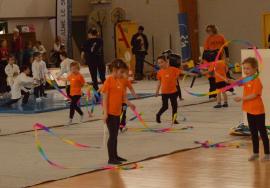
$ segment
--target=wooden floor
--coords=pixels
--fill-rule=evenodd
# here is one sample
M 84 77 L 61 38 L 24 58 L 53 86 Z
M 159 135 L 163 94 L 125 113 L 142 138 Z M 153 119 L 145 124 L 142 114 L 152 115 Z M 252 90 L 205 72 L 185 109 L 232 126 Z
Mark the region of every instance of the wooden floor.
M 189 151 L 183 152 L 160 158 L 140 163 L 145 168 L 129 171 L 104 171 L 80 176 L 35 187 L 38 188 L 109 188 L 270 188 L 270 162 L 263 162 L 259 161 L 255 162 L 248 162 L 247 159 L 250 154 L 251 148 L 250 143 L 248 142 L 248 146 L 245 146 L 239 149 L 233 148 L 211 149 L 196 149 Z

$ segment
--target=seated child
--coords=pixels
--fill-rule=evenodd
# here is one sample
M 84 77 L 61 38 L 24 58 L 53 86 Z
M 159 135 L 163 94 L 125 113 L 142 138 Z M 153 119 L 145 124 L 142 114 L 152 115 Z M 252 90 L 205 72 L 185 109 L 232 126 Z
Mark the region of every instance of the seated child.
M 30 97 L 30 92 L 28 88 L 32 88 L 34 82 L 33 78 L 29 77 L 29 76 L 31 73 L 31 71 L 29 67 L 25 66 L 24 65 L 21 69 L 22 72 L 16 77 L 13 84 L 11 88 L 11 100 L 4 104 L 3 106 L 10 106 L 15 103 L 16 103 L 22 98 L 22 104 L 24 105 L 28 103 L 29 95 Z M 21 97 L 23 96 L 23 98 Z

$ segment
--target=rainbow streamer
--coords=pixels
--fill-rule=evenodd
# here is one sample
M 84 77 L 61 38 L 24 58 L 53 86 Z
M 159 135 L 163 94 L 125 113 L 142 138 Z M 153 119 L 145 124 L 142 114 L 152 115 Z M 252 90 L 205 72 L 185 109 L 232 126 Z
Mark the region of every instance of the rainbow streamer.
M 57 86 L 58 85 L 51 80 L 47 79 L 46 78 L 47 83 L 53 87 L 63 96 L 67 99 L 70 100 L 70 97 Z
M 90 146 L 78 143 L 72 140 L 59 136 L 53 132 L 50 128 L 46 127 L 46 126 L 39 123 L 37 123 L 34 125 L 34 129 L 37 130 L 42 130 L 46 132 L 52 136 L 53 136 L 59 139 L 63 142 L 67 144 L 71 145 L 75 147 L 82 148 L 94 148 L 99 149 L 102 147 L 94 146 Z
M 193 129 L 193 127 L 188 127 L 180 129 L 170 127 L 170 128 L 154 129 L 149 127 L 145 122 L 141 116 L 136 110 L 132 110 L 135 115 L 137 118 L 145 128 L 133 129 L 136 130 L 138 132 L 146 132 L 161 133 L 176 132 L 180 130 Z M 175 118 L 175 115 L 174 116 Z
M 89 148 L 89 146 L 83 145 L 75 142 L 68 139 L 64 139 L 60 137 L 59 137 L 54 133 L 47 127 L 37 123 L 37 124 L 34 125 L 35 135 L 35 144 L 38 151 L 43 159 L 51 166 L 55 168 L 64 170 L 67 169 L 92 169 L 90 168 L 84 168 L 70 167 L 66 167 L 50 160 L 42 146 L 41 142 L 38 135 L 38 130 L 43 130 L 50 134 L 59 138 L 64 142 L 68 144 L 72 145 L 76 147 L 83 148 Z M 143 168 L 143 167 L 138 165 L 137 163 L 134 163 L 130 165 L 114 166 L 106 166 L 99 169 L 101 170 L 133 170 Z
M 236 43 L 240 43 L 252 48 L 253 49 L 256 56 L 256 57 L 261 65 L 263 65 L 263 60 L 261 55 L 255 45 L 247 41 L 239 40 L 233 40 L 225 43 L 220 49 L 216 57 L 214 62 L 202 64 L 197 66 L 189 71 L 190 72 L 197 70 L 208 68 L 210 65 L 214 65 L 215 68 L 220 57 L 223 52 L 224 48 L 229 45 L 229 44 L 234 42 Z M 215 91 L 204 93 L 197 93 L 191 92 L 186 89 L 184 89 L 187 93 L 193 96 L 199 97 L 203 97 L 221 93 L 229 90 L 238 86 L 240 86 L 251 81 L 255 79 L 260 75 L 258 74 L 252 76 L 244 78 L 241 80 L 239 80 L 221 89 L 218 89 Z M 186 76 L 185 75 L 182 81 L 183 81 L 183 83 L 186 78 Z
M 202 148 L 207 148 L 205 149 L 214 148 L 221 148 L 230 147 L 239 148 L 243 146 L 245 146 L 245 144 L 241 143 L 236 143 L 224 144 L 220 143 L 212 144 L 208 140 L 203 142 L 197 141 L 196 141 L 193 143 L 201 145 Z

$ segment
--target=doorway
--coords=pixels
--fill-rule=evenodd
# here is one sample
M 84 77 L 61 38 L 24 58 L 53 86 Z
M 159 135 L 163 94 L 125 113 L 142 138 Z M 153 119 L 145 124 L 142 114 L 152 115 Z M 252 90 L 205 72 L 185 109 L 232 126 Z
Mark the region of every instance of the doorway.
M 266 14 L 264 14 L 263 17 L 263 21 L 264 33 L 264 37 L 263 35 L 264 39 L 264 47 L 266 48 L 270 48 L 270 13 Z

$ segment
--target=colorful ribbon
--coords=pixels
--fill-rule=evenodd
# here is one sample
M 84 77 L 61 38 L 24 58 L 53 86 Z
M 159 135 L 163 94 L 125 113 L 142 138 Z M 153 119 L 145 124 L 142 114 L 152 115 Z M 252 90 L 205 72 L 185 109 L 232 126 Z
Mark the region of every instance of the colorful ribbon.
M 178 129 L 176 128 L 170 127 L 170 128 L 154 129 L 149 127 L 138 112 L 136 111 L 138 110 L 132 110 L 135 115 L 137 118 L 141 123 L 144 127 L 145 128 L 132 129 L 135 130 L 138 132 L 146 132 L 161 133 L 176 132 L 182 130 L 193 129 L 193 127 L 191 127 L 191 126 Z M 177 114 L 175 114 L 173 120 L 176 116 L 177 118 Z
M 239 40 L 233 40 L 225 43 L 220 49 L 216 57 L 214 62 L 202 64 L 197 66 L 189 71 L 190 72 L 194 71 L 194 70 L 198 71 L 198 70 L 207 68 L 212 65 L 214 66 L 214 69 L 220 57 L 223 52 L 224 48 L 230 44 L 231 43 L 240 43 L 245 45 L 253 49 L 256 56 L 256 57 L 261 65 L 263 64 L 263 60 L 261 55 L 255 45 L 247 41 Z M 241 85 L 249 82 L 255 79 L 260 75 L 258 74 L 252 76 L 244 78 L 241 80 L 239 80 L 221 89 L 218 89 L 215 91 L 210 92 L 206 93 L 199 93 L 191 92 L 184 88 L 185 91 L 189 94 L 193 96 L 200 97 L 208 96 L 225 92 L 231 89 Z M 182 81 L 184 82 L 187 76 L 188 75 L 185 75 Z
M 92 146 L 81 144 L 69 139 L 59 136 L 53 132 L 50 128 L 46 127 L 46 126 L 39 123 L 37 123 L 34 125 L 34 129 L 35 131 L 40 130 L 42 130 L 46 132 L 52 136 L 53 136 L 59 139 L 63 142 L 67 144 L 71 145 L 75 147 L 82 148 L 92 148 L 99 149 L 102 147 L 96 146 Z
M 245 146 L 245 144 L 241 143 L 237 143 L 223 144 L 219 143 L 213 144 L 209 143 L 211 142 L 207 140 L 207 141 L 202 142 L 198 141 L 196 141 L 193 143 L 201 145 L 202 148 L 207 148 L 205 149 L 214 148 L 221 148 L 230 147 L 239 148 L 243 146 Z
M 40 154 L 43 159 L 50 165 L 58 169 L 91 169 L 89 168 L 80 168 L 70 167 L 66 167 L 62 165 L 52 161 L 53 160 L 50 160 L 42 146 L 41 142 L 38 135 L 38 130 L 43 130 L 50 134 L 51 135 L 58 138 L 65 143 L 76 147 L 85 149 L 88 148 L 95 148 L 86 145 L 80 144 L 71 140 L 63 138 L 58 136 L 47 127 L 38 123 L 33 126 L 35 131 L 35 143 L 36 147 Z M 140 166 L 136 163 L 130 165 L 116 166 L 106 166 L 99 169 L 101 170 L 133 170 L 137 169 L 142 168 L 144 167 Z M 94 147 L 97 148 L 101 148 L 99 147 Z

